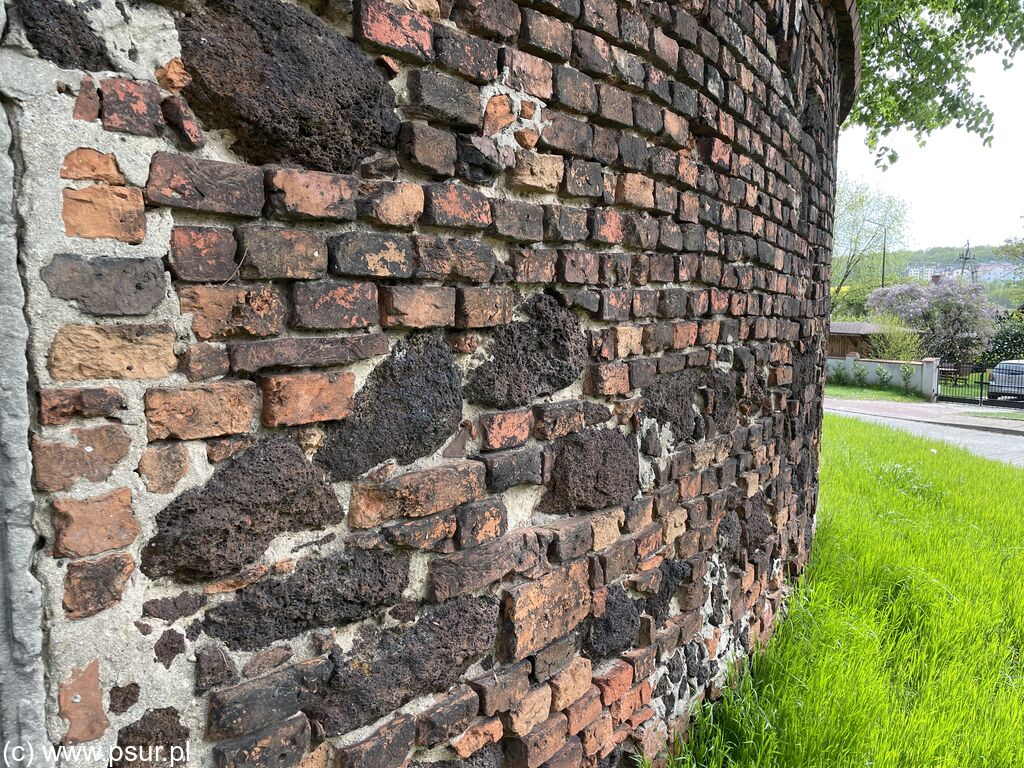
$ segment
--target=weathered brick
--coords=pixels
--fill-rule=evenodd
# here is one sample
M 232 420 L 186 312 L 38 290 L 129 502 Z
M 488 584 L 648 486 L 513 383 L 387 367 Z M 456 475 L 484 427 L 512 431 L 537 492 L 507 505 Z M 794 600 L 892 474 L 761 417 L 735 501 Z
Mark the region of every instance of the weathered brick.
M 148 426 L 149 440 L 159 440 L 171 437 L 186 440 L 250 432 L 256 415 L 255 401 L 257 390 L 251 382 L 226 381 L 178 388 L 155 388 L 147 390 L 145 397 L 145 410 Z
M 587 238 L 589 232 L 588 223 L 588 217 L 586 209 L 560 205 L 545 206 L 545 239 L 554 242 L 574 242 L 581 241 Z
M 519 447 L 529 439 L 533 425 L 533 412 L 528 409 L 517 410 L 486 414 L 480 417 L 481 439 L 481 450 L 496 450 Z
M 291 367 L 312 367 L 341 365 L 368 358 L 387 354 L 390 346 L 388 337 L 382 332 L 338 337 L 291 338 L 246 342 L 231 342 L 228 347 L 232 371 L 251 373 L 266 368 L 278 366 Z
M 516 735 L 525 736 L 547 719 L 551 709 L 551 689 L 546 683 L 532 688 L 515 703 L 507 714 L 501 716 L 507 730 Z
M 633 669 L 631 665 L 621 660 L 615 660 L 608 667 L 593 676 L 594 683 L 601 693 L 602 702 L 607 706 L 620 699 L 627 694 L 633 683 Z
M 515 281 L 521 283 L 547 283 L 555 281 L 557 252 L 553 250 L 514 249 L 511 254 L 511 259 Z
M 581 430 L 584 425 L 584 410 L 582 401 L 576 400 L 569 400 L 550 403 L 534 406 L 533 412 L 536 418 L 533 435 L 539 439 L 552 440 Z
M 516 152 L 516 161 L 509 177 L 509 185 L 513 188 L 527 191 L 548 192 L 553 192 L 557 191 L 562 181 L 564 170 L 564 160 L 558 155 L 545 155 L 527 151 Z
M 592 154 L 593 144 L 593 130 L 590 125 L 561 113 L 544 110 L 544 117 L 545 122 L 540 137 L 539 146 L 576 157 L 588 157 Z
M 101 105 L 98 90 L 92 77 L 85 74 L 80 81 L 79 92 L 76 98 L 73 110 L 73 119 L 89 122 L 99 119 Z
M 295 283 L 291 289 L 291 311 L 290 326 L 312 330 L 329 330 L 363 328 L 378 323 L 378 297 L 376 284 L 368 282 L 343 282 L 331 280 Z
M 173 348 L 175 337 L 174 332 L 168 325 L 65 325 L 57 331 L 49 351 L 49 370 L 56 381 L 98 379 L 161 379 L 170 375 L 177 366 Z
M 556 61 L 565 62 L 569 57 L 572 49 L 571 26 L 568 24 L 531 9 L 523 9 L 522 23 L 519 41 L 523 50 L 543 56 L 548 56 Z
M 456 140 L 453 134 L 428 125 L 420 121 L 410 121 L 402 124 L 399 137 L 399 146 L 403 163 L 418 171 L 430 174 L 436 178 L 447 178 L 455 173 L 456 148 Z
M 463 548 L 474 547 L 495 539 L 505 534 L 507 529 L 507 510 L 503 502 L 499 500 L 485 500 L 460 506 L 457 510 L 457 519 L 458 527 L 455 539 L 458 547 Z
M 565 745 L 567 738 L 567 721 L 564 714 L 554 713 L 525 736 L 519 736 L 509 740 L 506 748 L 511 768 L 537 768 L 555 755 Z
M 516 4 L 510 0 L 457 0 L 452 17 L 459 27 L 480 35 L 501 40 L 513 39 L 517 35 L 520 25 L 520 12 Z
M 360 216 L 386 226 L 409 228 L 418 220 L 424 210 L 424 196 L 422 186 L 407 182 L 391 182 L 367 181 L 360 185 L 360 195 L 357 207 Z M 388 4 L 387 0 L 380 0 Z
M 577 561 L 529 583 L 512 588 L 506 595 L 502 605 L 505 624 L 502 642 L 504 655 L 510 659 L 521 659 L 574 629 L 589 612 L 591 602 L 586 561 Z
M 494 43 L 474 36 L 455 28 L 439 25 L 435 30 L 435 39 L 436 63 L 440 66 L 453 71 L 480 85 L 495 81 L 498 76 L 498 59 L 500 48 Z
M 575 735 L 597 720 L 602 712 L 600 689 L 591 684 L 586 691 L 575 701 L 567 707 L 565 713 L 567 717 L 569 735 Z
M 424 188 L 425 198 L 425 210 L 423 218 L 424 223 L 437 226 L 473 229 L 486 229 L 491 223 L 492 217 L 490 204 L 488 198 L 475 189 L 458 183 L 428 185 Z
M 614 726 L 611 716 L 606 712 L 602 712 L 596 720 L 586 726 L 579 732 L 579 736 L 584 754 L 593 757 L 603 750 L 607 744 L 612 743 Z
M 409 112 L 415 116 L 428 120 L 441 122 L 456 128 L 479 129 L 482 125 L 482 111 L 480 105 L 480 92 L 478 87 L 465 81 L 429 69 L 416 69 L 409 74 L 408 81 L 410 100 Z
M 417 716 L 417 744 L 423 746 L 432 746 L 448 740 L 462 732 L 477 714 L 479 706 L 478 694 L 469 686 L 461 685 Z
M 495 199 L 491 201 L 493 219 L 490 230 L 495 235 L 523 242 L 532 242 L 542 240 L 544 235 L 543 228 L 544 211 L 542 206 L 519 201 Z
M 67 236 L 91 239 L 113 239 L 134 245 L 142 243 L 146 235 L 146 223 L 143 197 L 140 189 L 103 185 L 93 185 L 77 189 L 62 189 L 64 231 Z
M 456 325 L 456 289 L 452 288 L 428 286 L 381 286 L 380 291 L 381 324 L 386 327 L 401 326 L 415 328 L 421 328 Z
M 512 320 L 516 299 L 511 289 L 502 287 L 482 287 L 480 288 L 459 288 L 456 309 L 456 325 L 461 328 L 483 328 L 506 324 Z
M 585 389 L 588 393 L 606 395 L 620 395 L 625 394 L 630 390 L 629 367 L 626 363 L 602 363 L 590 367 L 588 375 L 585 381 Z
M 334 371 L 330 372 L 310 372 L 269 376 L 261 380 L 262 399 L 263 405 L 261 416 L 263 425 L 270 427 L 304 424 L 343 419 L 351 413 L 355 379 L 351 372 Z
M 487 283 L 495 271 L 497 260 L 493 249 L 488 245 L 476 240 L 425 235 L 417 235 L 415 239 L 416 261 L 415 277 L 438 280 L 464 280 L 477 283 Z
M 237 266 L 235 259 L 237 244 L 232 230 L 219 227 L 206 227 L 176 226 L 172 231 L 170 250 L 170 265 L 172 272 L 177 279 L 194 282 L 221 282 L 229 280 L 236 274 Z
M 53 553 L 55 557 L 83 557 L 129 546 L 137 537 L 141 528 L 133 515 L 131 489 L 122 488 L 81 500 L 66 498 L 54 498 L 52 519 L 55 535 Z
M 577 657 L 564 669 L 552 677 L 549 682 L 552 692 L 552 710 L 557 711 L 565 709 L 581 698 L 591 687 L 591 680 L 592 668 L 590 659 L 582 657 Z
M 416 725 L 413 717 L 406 715 L 398 715 L 387 722 L 366 739 L 351 745 L 340 748 L 336 751 L 337 768 L 400 768 L 406 764 L 408 755 L 415 746 Z
M 149 444 L 140 459 L 137 471 L 144 479 L 147 489 L 153 493 L 169 493 L 188 473 L 190 461 L 187 445 L 179 442 Z
M 87 618 L 119 603 L 124 589 L 135 567 L 132 557 L 126 553 L 116 553 L 94 560 L 76 560 L 68 564 L 64 580 L 63 608 L 68 619 Z
M 593 80 L 588 76 L 571 67 L 563 66 L 556 66 L 553 73 L 553 100 L 571 111 L 586 115 L 593 114 L 597 109 L 597 91 Z
M 64 744 L 72 745 L 96 740 L 102 736 L 110 722 L 105 715 L 99 677 L 99 659 L 94 659 L 81 669 L 73 668 L 68 679 L 60 683 L 58 697 L 60 716 L 68 721 L 68 729 L 62 740 Z
M 540 448 L 524 448 L 524 449 L 488 454 L 480 456 L 487 469 L 487 486 L 492 493 L 500 493 L 514 486 L 525 484 L 543 484 L 543 456 Z
M 423 14 L 384 0 L 359 0 L 355 4 L 355 31 L 357 39 L 367 42 L 374 48 L 396 56 L 418 62 L 427 62 L 433 58 L 432 25 L 429 19 Z
M 45 440 L 33 434 L 31 445 L 33 457 L 33 482 L 36 488 L 43 491 L 57 491 L 70 489 L 79 478 L 94 482 L 103 481 L 109 477 L 115 465 L 127 456 L 131 441 L 120 425 L 109 424 L 90 428 L 77 428 L 70 430 L 75 443 Z
M 513 572 L 524 573 L 533 570 L 539 562 L 539 549 L 536 537 L 529 531 L 515 530 L 492 542 L 460 552 L 432 559 L 428 567 L 428 592 L 432 600 L 439 602 L 483 588 Z
M 525 661 L 503 669 L 493 671 L 469 682 L 480 698 L 480 714 L 490 717 L 500 712 L 507 712 L 523 699 L 530 687 L 529 675 L 530 671 L 530 663 Z
M 285 299 L 280 290 L 270 285 L 183 285 L 178 287 L 178 296 L 182 313 L 192 313 L 192 329 L 199 340 L 220 339 L 240 336 L 247 337 L 265 337 L 277 335 L 284 330 L 286 315 Z
M 104 130 L 122 132 L 142 136 L 159 136 L 164 125 L 164 121 L 160 106 L 161 98 L 157 85 L 153 82 L 132 80 L 124 78 L 109 78 L 100 81 L 101 117 Z
M 254 733 L 219 743 L 213 747 L 215 763 L 222 768 L 237 768 L 265 764 L 271 754 L 276 765 L 298 765 L 309 746 L 310 738 L 310 723 L 304 714 L 298 713 L 281 722 L 270 725 Z
M 499 742 L 503 736 L 504 728 L 500 718 L 491 718 L 476 723 L 467 728 L 465 732 L 452 740 L 451 745 L 456 754 L 461 758 L 467 759 L 488 745 Z
M 101 181 L 111 185 L 125 185 L 125 180 L 119 168 L 115 155 L 104 153 L 92 148 L 80 147 L 69 152 L 62 162 L 60 170 L 60 177 L 65 179 Z
M 429 469 L 405 473 L 380 484 L 364 483 L 353 488 L 349 517 L 350 526 L 360 528 L 373 527 L 386 520 L 398 517 L 421 517 L 452 509 L 462 504 L 480 500 L 487 494 L 484 485 L 484 467 L 480 462 L 465 460 Z
M 599 279 L 599 260 L 597 254 L 590 251 L 568 250 L 558 250 L 558 277 L 560 281 L 573 284 L 596 284 Z
M 187 101 L 181 96 L 175 94 L 167 97 L 161 102 L 161 112 L 166 122 L 175 132 L 181 144 L 188 149 L 199 149 L 206 145 L 206 137 L 202 130 L 200 125 Z
M 327 238 L 331 271 L 337 274 L 367 277 L 410 277 L 413 271 L 414 259 L 411 242 L 408 237 L 398 235 L 362 232 L 347 232 Z
M 275 169 L 266 172 L 265 181 L 268 205 L 272 216 L 284 219 L 323 219 L 337 221 L 346 221 L 355 218 L 355 196 L 358 180 L 353 176 L 298 169 Z
M 145 193 L 148 203 L 205 212 L 257 217 L 261 214 L 264 203 L 263 169 L 257 167 L 207 160 L 165 152 L 157 152 L 152 159 Z
M 240 273 L 243 277 L 253 279 L 315 279 L 324 275 L 327 268 L 327 246 L 323 235 L 312 231 L 263 226 L 245 226 L 237 231 L 239 247 L 238 257 Z
M 390 525 L 383 530 L 384 535 L 391 544 L 400 547 L 445 553 L 454 551 L 455 546 L 454 541 L 458 525 L 457 515 L 453 512 L 448 512 Z
M 553 90 L 553 68 L 550 63 L 538 57 L 518 50 L 505 48 L 504 53 L 504 63 L 507 75 L 507 84 L 532 96 L 546 101 L 551 98 Z

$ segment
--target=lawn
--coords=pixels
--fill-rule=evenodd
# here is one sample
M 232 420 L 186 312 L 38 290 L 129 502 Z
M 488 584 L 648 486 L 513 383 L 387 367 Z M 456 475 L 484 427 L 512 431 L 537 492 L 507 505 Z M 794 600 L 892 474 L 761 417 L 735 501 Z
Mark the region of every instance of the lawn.
M 830 415 L 825 417 L 819 521 L 811 564 L 790 604 L 792 610 L 767 649 L 748 666 L 749 674 L 720 702 L 699 712 L 690 739 L 671 767 L 849 768 L 970 768 L 1024 765 L 1024 472 L 956 449 L 869 424 Z
M 983 418 L 1006 420 L 1024 421 L 1024 411 L 1013 412 L 1005 411 L 968 411 L 966 415 Z
M 927 402 L 926 398 L 918 393 L 908 393 L 895 389 L 885 389 L 874 387 L 859 387 L 855 385 L 826 384 L 824 392 L 827 398 L 831 398 L 855 400 L 881 400 L 899 402 Z

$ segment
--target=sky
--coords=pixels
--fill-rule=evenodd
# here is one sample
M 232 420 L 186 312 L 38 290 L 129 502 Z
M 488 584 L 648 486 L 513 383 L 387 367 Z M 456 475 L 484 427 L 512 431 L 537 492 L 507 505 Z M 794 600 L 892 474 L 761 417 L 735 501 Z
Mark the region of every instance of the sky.
M 1011 236 L 1024 237 L 1024 60 L 1005 72 L 997 55 L 978 58 L 973 83 L 995 115 L 995 131 L 992 145 L 985 147 L 980 137 L 952 127 L 933 133 L 921 148 L 910 132 L 900 132 L 889 138 L 900 157 L 887 171 L 875 167 L 873 154 L 864 143 L 864 130 L 858 127 L 846 128 L 840 136 L 839 170 L 905 199 L 911 208 L 905 248 L 915 249 L 942 246 L 962 247 L 968 240 L 974 245 L 999 245 Z

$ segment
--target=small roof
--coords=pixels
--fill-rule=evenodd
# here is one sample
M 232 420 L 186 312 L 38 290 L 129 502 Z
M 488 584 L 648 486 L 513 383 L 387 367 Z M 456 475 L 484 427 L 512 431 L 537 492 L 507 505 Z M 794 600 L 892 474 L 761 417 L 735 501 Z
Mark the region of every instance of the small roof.
M 862 321 L 832 321 L 830 331 L 834 335 L 849 335 L 864 336 L 881 333 L 883 329 L 878 325 L 874 323 Z

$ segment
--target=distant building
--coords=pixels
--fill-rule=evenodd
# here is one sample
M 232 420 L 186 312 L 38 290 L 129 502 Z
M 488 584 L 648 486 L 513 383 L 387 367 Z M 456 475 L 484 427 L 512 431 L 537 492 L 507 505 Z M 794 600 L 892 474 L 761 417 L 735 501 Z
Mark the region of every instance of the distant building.
M 833 321 L 831 325 L 828 343 L 828 357 L 845 357 L 852 353 L 856 353 L 862 357 L 870 357 L 870 336 L 881 332 L 882 328 L 875 323 L 858 321 L 857 322 Z

